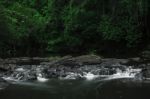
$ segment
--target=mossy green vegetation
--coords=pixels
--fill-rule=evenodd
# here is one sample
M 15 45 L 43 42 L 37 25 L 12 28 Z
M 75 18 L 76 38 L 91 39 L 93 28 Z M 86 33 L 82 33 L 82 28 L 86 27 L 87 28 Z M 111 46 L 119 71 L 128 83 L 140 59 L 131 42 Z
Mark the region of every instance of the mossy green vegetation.
M 10 0 L 2 0 L 0 3 L 0 57 L 27 56 L 44 56 L 50 54 L 57 54 L 61 55 L 72 54 L 84 54 L 91 53 L 105 55 L 122 55 L 128 53 L 138 52 L 143 50 L 150 44 L 149 23 L 149 18 L 150 14 L 149 9 L 149 0 Z

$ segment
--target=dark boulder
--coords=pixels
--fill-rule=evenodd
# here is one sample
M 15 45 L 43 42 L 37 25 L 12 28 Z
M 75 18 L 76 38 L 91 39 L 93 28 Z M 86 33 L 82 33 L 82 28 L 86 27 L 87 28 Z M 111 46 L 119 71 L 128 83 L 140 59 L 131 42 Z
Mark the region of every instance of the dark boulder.
M 14 71 L 15 67 L 16 69 L 16 64 L 4 64 L 0 66 L 0 69 L 4 71 L 5 72 L 10 71 Z
M 150 51 L 148 50 L 144 51 L 143 51 L 140 56 L 141 56 L 142 59 L 150 59 Z
M 125 59 L 117 59 L 113 58 L 110 58 L 106 59 L 102 59 L 102 63 L 100 65 L 104 67 L 110 67 L 121 66 L 125 66 L 122 64 L 126 64 L 129 60 Z
M 69 60 L 75 61 L 77 63 L 81 65 L 94 65 L 99 64 L 103 61 L 100 60 L 103 59 L 99 56 L 95 55 L 85 55 L 77 57 L 76 57 Z
M 150 66 L 145 66 L 147 67 L 143 67 L 140 73 L 136 74 L 135 78 L 139 80 L 145 80 L 150 79 Z
M 150 66 L 148 66 L 142 69 L 142 74 L 144 78 L 150 78 Z

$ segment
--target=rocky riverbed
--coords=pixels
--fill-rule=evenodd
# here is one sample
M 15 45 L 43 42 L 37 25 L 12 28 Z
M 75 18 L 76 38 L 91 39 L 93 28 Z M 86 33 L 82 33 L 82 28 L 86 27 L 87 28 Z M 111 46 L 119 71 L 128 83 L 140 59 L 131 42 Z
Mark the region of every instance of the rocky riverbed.
M 129 77 L 135 78 L 137 80 L 143 80 L 141 81 L 148 80 L 150 77 L 150 65 L 149 61 L 137 57 L 137 58 L 122 59 L 110 58 L 102 58 L 98 56 L 94 55 L 84 55 L 82 56 L 74 57 L 70 56 L 60 57 L 47 58 L 31 57 L 33 58 L 26 57 L 14 58 L 0 59 L 0 88 L 3 88 L 7 86 L 9 81 L 34 81 L 36 80 L 45 81 L 52 78 L 63 79 L 86 79 L 88 80 L 102 78 L 111 78 L 120 77 L 124 78 Z

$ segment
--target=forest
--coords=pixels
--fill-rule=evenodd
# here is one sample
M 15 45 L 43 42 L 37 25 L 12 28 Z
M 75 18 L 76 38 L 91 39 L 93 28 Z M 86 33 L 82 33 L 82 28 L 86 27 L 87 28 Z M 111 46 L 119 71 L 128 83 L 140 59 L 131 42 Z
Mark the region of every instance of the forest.
M 0 0 L 0 57 L 36 56 L 61 55 L 73 55 L 92 54 L 96 54 L 108 57 L 129 56 L 136 56 L 141 52 L 145 50 L 150 50 L 150 22 L 149 18 L 150 16 L 150 0 Z

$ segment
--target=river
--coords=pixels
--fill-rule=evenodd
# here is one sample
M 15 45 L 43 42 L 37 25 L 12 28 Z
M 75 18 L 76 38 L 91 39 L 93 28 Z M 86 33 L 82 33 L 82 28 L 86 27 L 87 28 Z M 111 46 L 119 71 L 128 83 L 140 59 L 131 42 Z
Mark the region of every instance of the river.
M 150 83 L 148 82 L 140 82 L 135 81 L 131 78 L 121 78 L 119 79 L 107 79 L 103 80 L 99 79 L 91 80 L 66 80 L 52 79 L 45 82 L 36 81 L 32 82 L 14 82 L 11 84 L 5 89 L 0 91 L 0 99 L 150 99 Z
M 99 64 L 89 65 L 85 64 L 80 66 L 81 65 L 76 64 L 69 61 L 69 65 L 68 67 L 65 61 L 63 65 L 62 66 L 62 62 L 56 62 L 51 66 L 50 64 L 42 65 L 34 65 L 36 64 L 30 65 L 25 65 L 23 64 L 19 65 L 15 65 L 14 69 L 10 71 L 10 70 L 1 74 L 0 90 L 0 99 L 150 99 L 150 80 L 146 80 L 143 76 L 142 69 L 140 66 L 136 66 L 124 65 L 118 64 L 118 61 L 114 60 L 110 59 L 112 60 L 106 60 L 103 62 Z M 5 81 L 9 83 L 5 85 Z M 70 67 L 70 63 L 74 64 L 72 65 Z M 1 79 L 4 79 L 4 81 L 2 80 Z

